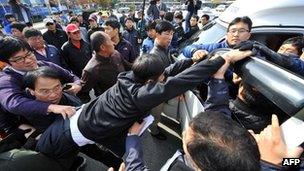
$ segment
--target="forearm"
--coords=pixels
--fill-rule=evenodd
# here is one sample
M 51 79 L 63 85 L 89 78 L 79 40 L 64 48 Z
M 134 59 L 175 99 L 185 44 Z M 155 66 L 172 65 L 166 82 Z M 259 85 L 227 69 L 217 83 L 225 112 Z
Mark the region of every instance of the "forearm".
M 190 67 L 193 63 L 192 59 L 185 59 L 178 61 L 173 64 L 172 64 L 168 67 L 165 69 L 164 74 L 166 77 L 170 76 L 174 76 L 181 72 Z
M 131 171 L 142 171 L 147 169 L 147 167 L 143 159 L 143 151 L 142 146 L 140 141 L 140 137 L 136 135 L 131 135 L 133 136 L 127 136 L 126 141 L 126 157 L 125 162 L 126 170 Z
M 207 99 L 204 106 L 206 111 L 217 111 L 221 112 L 230 117 L 231 113 L 229 109 L 229 90 L 227 85 L 224 79 L 220 79 L 212 78 L 208 84 L 208 94 Z
M 213 75 L 225 62 L 224 58 L 218 57 L 217 59 L 211 60 L 204 60 L 178 74 L 173 77 L 168 77 L 166 82 L 162 83 L 158 82 L 158 83 L 147 84 L 139 89 L 137 93 L 135 100 L 134 98 L 136 104 L 138 108 L 142 109 L 143 111 L 148 110 L 158 105 L 163 102 L 171 99 L 186 92 L 187 91 L 193 89 L 203 81 Z M 148 101 L 150 103 L 145 103 Z

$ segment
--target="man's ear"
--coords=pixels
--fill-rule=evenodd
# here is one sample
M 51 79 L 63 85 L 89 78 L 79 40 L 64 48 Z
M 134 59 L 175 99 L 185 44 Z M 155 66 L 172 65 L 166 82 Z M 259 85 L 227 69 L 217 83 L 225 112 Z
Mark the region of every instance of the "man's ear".
M 99 48 L 101 52 L 102 51 L 104 50 L 104 45 L 102 43 Z
M 35 91 L 29 88 L 28 89 L 29 91 L 32 96 L 35 96 Z

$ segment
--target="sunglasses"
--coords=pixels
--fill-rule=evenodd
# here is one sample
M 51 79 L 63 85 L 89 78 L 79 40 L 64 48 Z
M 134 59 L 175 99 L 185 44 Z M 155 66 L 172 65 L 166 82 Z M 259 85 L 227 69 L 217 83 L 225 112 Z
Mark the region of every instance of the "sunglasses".
M 46 26 L 54 25 L 54 23 L 47 23 Z

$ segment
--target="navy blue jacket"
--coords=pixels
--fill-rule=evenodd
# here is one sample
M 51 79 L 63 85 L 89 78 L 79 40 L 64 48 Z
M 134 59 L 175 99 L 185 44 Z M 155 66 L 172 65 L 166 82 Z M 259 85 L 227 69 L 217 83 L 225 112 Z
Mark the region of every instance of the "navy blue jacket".
M 187 58 L 191 58 L 194 52 L 198 50 L 205 50 L 209 52 L 209 53 L 216 49 L 223 48 L 229 48 L 229 46 L 227 42 L 228 41 L 224 41 L 220 43 L 204 44 L 195 44 L 187 46 L 183 49 L 183 55 Z
M 130 63 L 133 63 L 136 58 L 136 53 L 135 55 L 134 49 L 131 43 L 123 38 L 121 37 L 119 42 L 116 46 L 115 44 L 115 50 L 117 50 L 121 55 L 121 57 Z
M 34 50 L 34 54 L 35 54 L 37 60 L 40 61 L 44 61 L 51 62 L 60 66 L 64 68 L 65 66 L 63 64 L 63 60 L 60 52 L 55 46 L 51 45 L 47 45 L 45 46 L 46 56 L 43 55 Z
M 141 37 L 139 33 L 136 29 L 132 28 L 131 30 L 127 29 L 122 33 L 123 38 L 128 41 L 130 42 L 133 47 L 135 54 L 135 58 L 137 58 L 140 53 L 140 45 L 142 44 L 138 43 L 139 38 L 140 40 L 141 38 Z

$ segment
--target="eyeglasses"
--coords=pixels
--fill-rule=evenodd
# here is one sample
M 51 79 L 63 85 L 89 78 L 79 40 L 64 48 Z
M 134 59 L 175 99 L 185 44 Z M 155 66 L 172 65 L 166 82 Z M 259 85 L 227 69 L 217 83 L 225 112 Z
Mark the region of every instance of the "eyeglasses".
M 240 29 L 232 29 L 228 31 L 228 33 L 233 34 L 235 34 L 237 32 L 240 34 L 245 34 L 243 33 L 249 32 L 249 30 L 242 28 Z
M 54 23 L 47 23 L 46 26 L 54 25 Z
M 37 92 L 41 95 L 45 96 L 49 96 L 53 93 L 58 93 L 62 91 L 62 87 L 63 86 L 59 85 L 57 86 L 52 89 L 48 89 L 38 90 Z
M 35 54 L 34 56 L 33 52 L 29 51 L 23 56 L 14 57 L 13 59 L 9 59 L 10 62 L 16 62 L 14 63 L 20 64 L 25 62 L 25 59 L 34 59 L 35 58 Z

